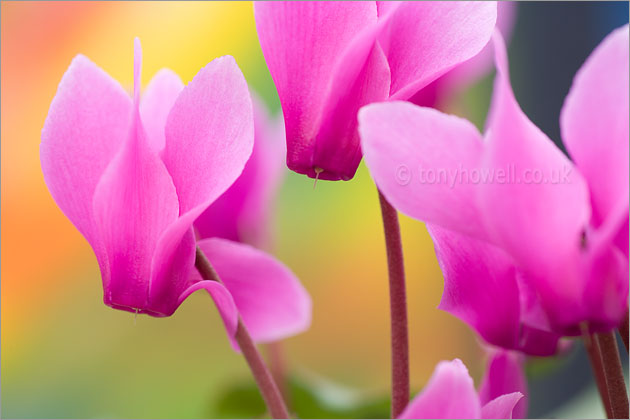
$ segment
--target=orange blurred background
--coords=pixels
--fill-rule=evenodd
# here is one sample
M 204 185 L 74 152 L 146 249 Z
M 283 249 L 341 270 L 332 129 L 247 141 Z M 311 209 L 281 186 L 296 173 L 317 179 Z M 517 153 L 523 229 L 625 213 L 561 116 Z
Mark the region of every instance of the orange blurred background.
M 112 310 L 103 304 L 98 266 L 89 245 L 55 205 L 43 181 L 39 159 L 40 134 L 50 104 L 63 73 L 75 55 L 82 52 L 125 86 L 132 85 L 133 37 L 141 38 L 144 53 L 143 78 L 144 86 L 158 69 L 169 66 L 187 83 L 201 67 L 219 55 L 233 55 L 253 89 L 278 113 L 278 100 L 258 44 L 251 3 L 157 2 L 3 2 L 1 6 L 1 181 L 1 240 L 2 416 L 7 417 L 209 417 L 225 384 L 251 379 L 243 359 L 230 348 L 214 305 L 204 293 L 194 294 L 171 318 L 158 319 Z M 367 394 L 389 392 L 389 312 L 385 253 L 377 193 L 363 164 L 351 182 L 319 182 L 313 191 L 313 181 L 289 171 L 278 201 L 275 255 L 295 271 L 314 298 L 313 324 L 309 331 L 287 341 L 285 351 L 291 371 L 303 376 L 315 375 Z M 471 331 L 462 323 L 437 309 L 443 285 L 431 242 L 422 223 L 401 218 L 408 279 L 412 389 L 420 389 L 438 360 L 461 357 L 478 381 L 483 369 L 482 353 Z

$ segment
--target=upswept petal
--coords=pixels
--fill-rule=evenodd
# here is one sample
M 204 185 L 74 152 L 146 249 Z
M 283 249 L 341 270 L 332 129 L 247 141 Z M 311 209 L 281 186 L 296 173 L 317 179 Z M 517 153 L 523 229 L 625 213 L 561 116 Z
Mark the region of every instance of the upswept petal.
M 609 34 L 591 54 L 577 73 L 563 107 L 560 120 L 563 140 L 571 156 L 588 183 L 591 195 L 594 224 L 598 227 L 622 201 L 628 202 L 629 176 L 629 76 L 629 26 L 625 25 Z
M 437 257 L 445 282 L 443 295 L 439 308 L 456 316 L 471 326 L 489 343 L 508 349 L 519 349 L 520 314 L 519 293 L 513 260 L 499 248 L 482 241 L 433 225 L 426 225 L 433 240 Z
M 171 70 L 165 68 L 158 71 L 149 83 L 142 96 L 140 104 L 140 113 L 147 136 L 148 142 L 154 151 L 160 153 L 165 145 L 165 129 L 168 115 L 184 85 L 178 75 Z
M 525 116 L 515 99 L 510 85 L 505 45 L 500 34 L 496 31 L 493 37 L 497 70 L 487 136 L 487 145 L 484 155 L 484 169 L 496 171 L 502 169 L 511 174 L 505 183 L 498 180 L 480 185 L 480 203 L 486 226 L 494 241 L 507 250 L 521 266 L 531 270 L 536 269 L 535 273 L 545 277 L 556 267 L 563 264 L 572 252 L 579 246 L 582 234 L 589 221 L 590 211 L 587 186 L 572 164 L 552 142 Z M 562 279 L 555 279 L 558 283 L 562 283 Z
M 109 285 L 106 289 L 105 303 L 113 307 L 130 311 L 148 312 L 154 315 L 170 315 L 153 313 L 148 309 L 147 294 L 151 277 L 151 263 L 157 241 L 165 229 L 176 220 L 178 213 L 178 200 L 173 182 L 163 163 L 156 153 L 149 147 L 138 109 L 140 79 L 141 53 L 139 42 L 136 38 L 134 68 L 134 119 L 126 142 L 104 172 L 95 190 L 93 199 L 94 219 L 108 259 L 109 278 L 102 272 L 104 283 Z
M 205 254 L 234 300 L 239 313 L 253 340 L 257 342 L 267 342 L 279 340 L 300 333 L 307 329 L 311 321 L 311 301 L 307 292 L 292 272 L 284 265 L 269 255 L 248 245 L 242 244 L 219 238 L 199 240 L 198 245 Z
M 195 226 L 201 238 L 218 237 L 251 244 L 263 249 L 270 243 L 270 206 L 286 170 L 284 159 L 286 152 L 284 126 L 281 119 L 272 121 L 263 102 L 253 96 L 255 137 L 253 151 L 242 173 L 232 186 L 207 208 L 195 221 Z
M 383 48 L 391 69 L 391 79 L 390 98 L 395 99 L 407 99 L 419 90 L 458 64 L 476 55 L 488 43 L 496 22 L 497 7 L 495 2 L 402 2 L 389 21 L 388 26 L 379 37 L 379 42 Z
M 527 418 L 525 417 L 519 417 L 516 406 L 523 401 L 523 395 L 517 392 L 499 396 L 483 406 L 481 410 L 481 419 L 512 419 Z
M 496 349 L 491 351 L 485 374 L 479 389 L 479 395 L 482 406 L 482 418 L 513 418 L 520 419 L 527 418 L 527 402 L 528 388 L 523 368 L 524 356 L 516 352 Z M 506 394 L 513 395 L 508 399 Z
M 378 20 L 375 2 L 255 2 L 256 24 L 262 51 L 278 92 L 284 113 L 287 136 L 287 163 L 290 169 L 315 177 L 314 167 L 319 163 L 313 161 L 316 138 L 325 115 L 331 109 L 325 109 L 327 102 L 337 103 L 355 85 L 354 78 L 364 67 L 364 63 L 371 51 L 374 40 L 374 26 Z M 323 172 L 320 176 L 324 179 L 341 179 L 341 174 Z M 366 86 L 362 89 L 377 87 L 374 82 Z
M 481 410 L 479 399 L 472 380 L 467 369 L 458 358 L 451 361 L 442 361 L 437 365 L 431 378 L 422 391 L 408 405 L 399 418 L 404 419 L 473 419 L 480 418 Z
M 73 60 L 63 77 L 51 105 L 42 133 L 42 141 L 40 147 L 40 159 L 45 182 L 56 203 L 63 212 L 91 244 L 99 261 L 102 270 L 107 268 L 101 244 L 95 229 L 92 202 L 94 191 L 107 166 L 129 136 L 132 116 L 132 102 L 129 96 L 117 82 L 84 56 L 78 55 Z
M 183 276 L 171 277 L 168 265 L 164 265 L 164 261 L 171 261 L 183 237 L 192 227 L 194 220 L 238 178 L 251 154 L 254 135 L 252 105 L 246 82 L 240 70 L 232 57 L 226 56 L 214 60 L 201 70 L 179 95 L 169 114 L 166 126 L 166 144 L 162 156 L 176 189 L 179 202 L 179 218 L 169 226 L 159 240 L 153 260 L 153 278 L 150 291 L 151 296 L 158 295 L 170 287 L 181 291 L 189 279 Z
M 466 120 L 440 113 L 434 109 L 418 107 L 409 103 L 396 102 L 367 105 L 359 111 L 359 129 L 365 161 L 376 184 L 391 203 L 400 211 L 411 217 L 481 238 L 486 236 L 480 223 L 481 217 L 477 208 L 475 195 L 479 178 L 478 168 L 483 146 L 481 136 L 475 127 Z

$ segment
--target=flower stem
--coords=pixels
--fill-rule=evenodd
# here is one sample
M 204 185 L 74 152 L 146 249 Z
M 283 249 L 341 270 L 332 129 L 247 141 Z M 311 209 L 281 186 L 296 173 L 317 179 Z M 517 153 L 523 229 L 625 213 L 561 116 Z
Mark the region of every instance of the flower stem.
M 596 334 L 597 339 L 601 350 L 603 369 L 605 374 L 606 384 L 608 389 L 613 418 L 620 419 L 629 418 L 629 402 L 624 379 L 623 368 L 621 362 L 614 330 L 606 333 L 600 333 Z
M 392 418 L 397 418 L 407 406 L 409 399 L 409 359 L 408 336 L 406 299 L 405 280 L 402 245 L 397 212 L 379 190 L 379 197 L 383 222 L 388 264 L 390 299 L 391 338 L 392 376 L 392 397 L 391 414 Z
M 284 400 L 290 403 L 287 374 L 286 370 L 287 368 L 283 350 L 283 343 L 280 341 L 275 341 L 267 344 L 266 346 L 268 363 L 272 375 Z
M 248 364 L 268 409 L 272 417 L 278 419 L 289 419 L 288 411 L 276 384 L 273 379 L 245 326 L 239 316 L 235 338 Z M 195 266 L 205 280 L 221 281 L 218 275 L 199 247 L 197 247 L 196 252 Z
M 607 418 L 612 418 L 613 414 L 603 366 L 601 351 L 596 335 L 585 332 L 583 337 L 585 346 L 593 371 L 596 383 L 602 402 L 604 406 Z
M 629 351 L 629 314 L 627 311 L 626 314 L 623 320 L 618 329 L 619 332 L 621 336 L 627 352 Z

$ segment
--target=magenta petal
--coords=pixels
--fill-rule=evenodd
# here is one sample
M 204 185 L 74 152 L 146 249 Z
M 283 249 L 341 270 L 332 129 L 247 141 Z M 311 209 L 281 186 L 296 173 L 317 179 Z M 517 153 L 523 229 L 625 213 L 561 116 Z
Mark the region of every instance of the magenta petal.
M 216 281 L 210 280 L 203 280 L 195 283 L 182 292 L 178 299 L 177 306 L 179 306 L 189 295 L 198 290 L 204 289 L 208 292 L 213 300 L 222 319 L 232 346 L 237 350 L 238 346 L 234 338 L 237 329 L 238 319 L 238 312 L 234 301 L 230 293 L 224 285 Z
M 92 200 L 96 187 L 105 169 L 130 134 L 132 111 L 132 102 L 121 86 L 101 69 L 84 56 L 78 55 L 73 60 L 63 77 L 53 100 L 43 129 L 40 150 L 41 163 L 45 181 L 57 205 L 91 244 L 103 269 L 106 262 L 94 223 Z
M 233 57 L 226 56 L 214 60 L 201 70 L 179 95 L 169 114 L 166 126 L 166 143 L 163 158 L 176 188 L 180 203 L 180 217 L 190 211 L 199 213 L 226 190 L 241 173 L 246 162 L 251 154 L 254 134 L 252 105 L 246 82 Z
M 178 291 L 188 280 L 181 275 L 174 279 L 169 273 L 170 265 L 164 263 L 173 261 L 173 253 L 177 250 L 184 235 L 190 230 L 195 219 L 235 181 L 241 173 L 252 151 L 254 134 L 252 106 L 246 82 L 233 58 L 227 56 L 214 60 L 201 70 L 179 95 L 168 117 L 166 128 L 166 144 L 163 154 L 163 159 L 173 180 L 179 201 L 179 217 L 160 237 L 154 258 L 154 276 L 150 292 L 152 296 L 164 294 L 164 290 L 173 288 Z
M 281 120 L 271 121 L 264 104 L 258 100 L 254 100 L 255 137 L 253 152 L 242 173 L 232 186 L 207 208 L 195 221 L 195 226 L 201 238 L 219 237 L 251 244 L 263 249 L 270 242 L 271 204 L 286 170 L 284 159 L 286 150 L 285 143 L 284 127 Z
M 497 71 L 487 137 L 487 148 L 484 158 L 484 170 L 489 171 L 505 170 L 509 175 L 507 182 L 489 182 L 480 184 L 480 200 L 487 227 L 495 241 L 511 253 L 520 265 L 543 276 L 547 276 L 552 268 L 561 264 L 579 246 L 581 235 L 588 223 L 590 214 L 586 184 L 573 165 L 551 141 L 526 117 L 515 100 L 509 81 L 506 51 L 501 35 L 496 31 L 494 37 Z
M 513 418 L 520 419 L 527 418 L 527 402 L 528 388 L 523 368 L 524 358 L 521 354 L 511 351 L 497 350 L 492 351 L 484 377 L 480 386 L 479 393 L 481 404 L 486 404 L 482 409 L 482 418 Z M 505 394 L 510 394 L 512 398 L 507 398 Z M 493 415 L 489 411 L 491 406 Z M 501 403 L 497 402 L 501 397 Z
M 486 237 L 480 222 L 481 218 L 476 206 L 476 186 L 473 178 L 478 167 L 483 145 L 479 131 L 466 120 L 440 113 L 434 109 L 418 107 L 406 102 L 371 104 L 362 108 L 359 114 L 359 128 L 365 160 L 374 181 L 390 202 L 400 211 L 411 217 L 478 237 Z
M 629 77 L 629 26 L 625 25 L 609 34 L 592 53 L 577 73 L 562 110 L 561 119 L 562 136 L 568 150 L 580 171 L 585 177 L 590 189 L 594 220 L 597 226 L 604 221 L 621 201 L 628 202 L 629 177 Z
M 510 394 L 502 395 L 494 399 L 483 406 L 481 410 L 481 419 L 513 419 L 527 418 L 525 417 L 519 417 L 516 413 L 516 406 L 523 401 L 523 396 L 520 392 L 515 392 Z
M 309 295 L 292 272 L 285 266 L 269 255 L 250 246 L 218 238 L 199 240 L 199 246 L 215 269 L 221 280 L 232 296 L 245 325 L 255 342 L 269 342 L 289 337 L 307 329 L 311 321 L 311 301 Z
M 488 43 L 495 25 L 497 7 L 495 2 L 403 2 L 394 13 L 379 40 L 385 52 L 391 69 L 391 81 L 390 96 L 394 99 L 407 99 L 419 90 L 458 64 L 474 56 Z
M 105 285 L 105 303 L 113 307 L 133 311 L 137 309 L 150 311 L 148 300 L 148 291 L 152 276 L 151 265 L 153 256 L 158 240 L 166 228 L 175 221 L 178 215 L 178 201 L 174 185 L 162 161 L 148 145 L 137 106 L 139 93 L 141 56 L 139 43 L 136 39 L 134 70 L 134 100 L 136 104 L 133 123 L 128 140 L 104 172 L 96 188 L 93 199 L 95 221 L 107 255 L 109 271 L 109 280 L 104 272 L 103 277 Z M 171 315 L 158 313 L 153 315 Z
M 476 419 L 480 418 L 481 410 L 479 399 L 472 380 L 465 365 L 458 358 L 451 361 L 443 361 L 439 362 L 425 387 L 408 405 L 399 418 L 404 419 Z
M 315 177 L 314 167 L 319 165 L 328 172 L 320 174 L 323 179 L 350 178 L 356 169 L 352 155 L 345 158 L 351 162 L 345 164 L 343 173 L 336 173 L 342 168 L 335 161 L 329 170 L 326 159 L 315 161 L 317 138 L 323 121 L 331 119 L 333 108 L 343 100 L 359 102 L 351 104 L 356 108 L 368 102 L 362 101 L 361 96 L 381 88 L 381 71 L 375 72 L 363 64 L 371 52 L 375 34 L 374 29 L 377 19 L 375 2 L 255 2 L 256 25 L 262 50 L 279 95 L 285 119 L 287 136 L 287 163 L 290 169 Z M 342 125 L 334 129 L 338 133 L 320 134 L 324 141 L 333 141 L 328 137 L 351 129 L 343 125 L 353 125 L 355 116 L 348 110 L 351 119 L 339 118 L 330 126 Z M 357 152 L 358 141 L 338 137 L 351 152 Z M 369 81 L 355 82 L 355 76 L 362 71 Z M 381 99 L 387 99 L 388 79 Z M 352 99 L 348 93 L 354 90 Z
M 445 281 L 444 291 L 439 308 L 456 316 L 469 324 L 489 343 L 509 349 L 516 349 L 519 345 L 520 315 L 519 292 L 512 259 L 500 249 L 489 244 L 433 225 L 428 225 L 429 232 L 434 242 L 436 253 Z
M 154 151 L 161 152 L 165 144 L 165 128 L 168 115 L 179 94 L 183 90 L 184 85 L 178 75 L 168 69 L 160 69 L 152 79 L 143 94 L 140 105 L 140 112 L 149 143 Z

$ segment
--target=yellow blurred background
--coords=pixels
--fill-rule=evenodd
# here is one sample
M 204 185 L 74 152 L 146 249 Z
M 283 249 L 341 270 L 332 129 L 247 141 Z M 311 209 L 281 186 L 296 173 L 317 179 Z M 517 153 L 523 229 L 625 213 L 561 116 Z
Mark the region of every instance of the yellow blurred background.
M 98 265 L 87 242 L 55 205 L 44 183 L 39 160 L 40 133 L 57 85 L 73 57 L 82 52 L 125 86 L 132 85 L 133 38 L 138 35 L 143 45 L 143 86 L 162 66 L 172 68 L 186 83 L 210 60 L 227 53 L 235 57 L 250 85 L 278 113 L 278 99 L 259 47 L 251 3 L 159 2 L 1 2 L 1 195 L 1 239 L 2 417 L 161 417 L 197 418 L 208 416 L 226 385 L 251 379 L 242 357 L 232 352 L 213 303 L 203 292 L 193 295 L 171 318 L 157 319 L 114 310 L 104 306 Z M 289 172 L 277 203 L 275 255 L 295 271 L 313 297 L 313 323 L 310 331 L 286 341 L 285 353 L 289 367 L 296 375 L 321 377 L 372 396 L 389 392 L 389 312 L 385 252 L 377 193 L 363 164 L 352 182 L 319 182 L 313 191 L 313 180 Z M 402 225 L 408 282 L 412 389 L 417 390 L 425 383 L 438 360 L 461 357 L 477 382 L 483 370 L 482 351 L 467 326 L 437 308 L 444 284 L 424 225 L 403 217 Z

